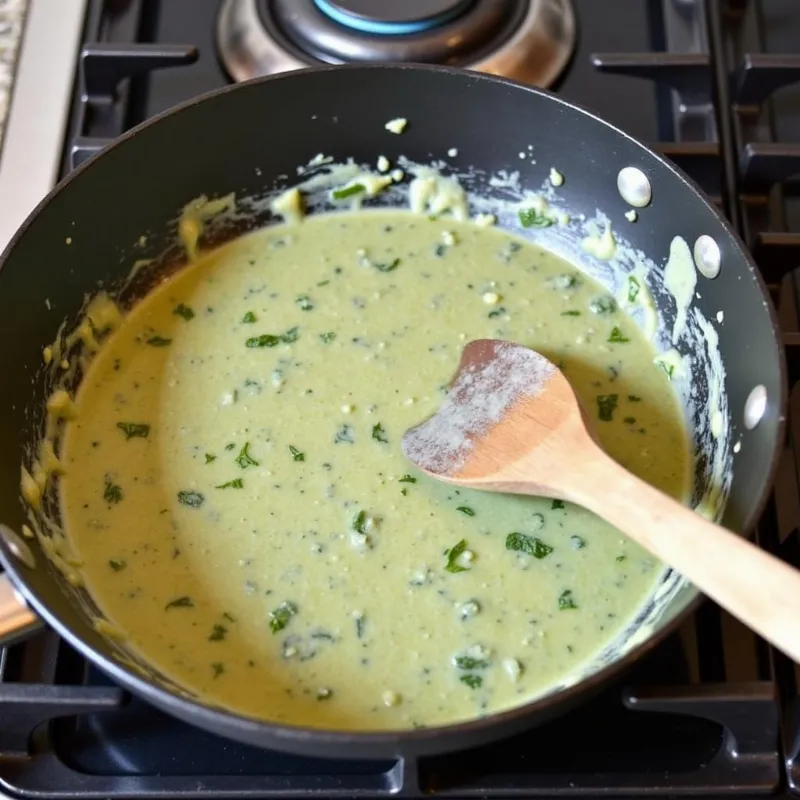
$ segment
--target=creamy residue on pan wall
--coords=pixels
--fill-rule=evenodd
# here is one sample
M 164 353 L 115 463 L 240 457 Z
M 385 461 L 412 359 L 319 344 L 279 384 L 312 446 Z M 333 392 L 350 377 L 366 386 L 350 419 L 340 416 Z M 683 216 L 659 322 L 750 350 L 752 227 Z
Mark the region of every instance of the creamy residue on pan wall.
M 578 352 L 598 337 L 596 325 L 602 319 L 606 326 L 604 314 L 613 307 L 614 321 L 618 323 L 599 333 L 610 340 L 604 345 L 611 353 L 628 344 L 631 351 L 638 350 L 639 335 L 621 309 L 629 313 L 659 352 L 655 359 L 649 356 L 659 380 L 671 382 L 684 401 L 688 416 L 692 420 L 695 453 L 706 453 L 708 465 L 706 471 L 697 478 L 694 502 L 711 517 L 719 517 L 731 482 L 729 418 L 724 388 L 724 372 L 717 348 L 716 331 L 697 309 L 689 307 L 686 286 L 692 280 L 685 272 L 692 264 L 682 259 L 682 240 L 676 236 L 672 249 L 679 254 L 675 259 L 671 253 L 666 270 L 627 245 L 623 237 L 614 230 L 610 220 L 599 211 L 593 220 L 572 216 L 559 202 L 556 189 L 563 181 L 544 180 L 542 187 L 535 193 L 521 187 L 518 173 L 487 175 L 475 169 L 465 174 L 445 174 L 446 166 L 441 162 L 423 166 L 404 159 L 393 165 L 384 156 L 377 161 L 374 174 L 369 166 L 354 163 L 331 163 L 330 159 L 321 154 L 299 169 L 297 186 L 261 199 L 243 199 L 234 205 L 234 197 L 209 200 L 201 198 L 184 209 L 178 227 L 190 258 L 198 259 L 198 246 L 204 229 L 212 229 L 220 220 L 270 208 L 296 227 L 306 213 L 312 214 L 331 207 L 358 209 L 366 199 L 394 207 L 410 201 L 411 208 L 437 218 L 425 221 L 431 227 L 428 233 L 436 237 L 439 243 L 433 248 L 444 255 L 414 253 L 424 283 L 436 277 L 431 269 L 427 278 L 424 258 L 445 258 L 459 249 L 455 246 L 476 236 L 473 248 L 460 247 L 457 275 L 463 270 L 469 271 L 469 253 L 496 241 L 497 252 L 506 252 L 505 267 L 511 264 L 517 251 L 503 250 L 500 242 L 509 242 L 499 232 L 485 238 L 478 227 L 496 224 L 534 237 L 547 248 L 572 263 L 581 263 L 589 275 L 610 291 L 611 297 L 590 282 L 550 287 L 558 292 L 563 302 L 568 302 L 567 315 L 558 323 L 575 328 L 575 344 Z M 596 648 L 604 642 L 603 636 L 584 641 L 578 646 L 570 641 L 561 660 L 550 661 L 550 669 L 528 670 L 524 680 L 519 677 L 525 675 L 525 654 L 507 649 L 504 639 L 493 639 L 488 626 L 485 636 L 451 643 L 451 648 L 457 648 L 442 657 L 450 658 L 446 680 L 458 682 L 465 692 L 461 706 L 457 701 L 441 704 L 438 711 L 427 717 L 406 696 L 416 690 L 407 688 L 413 684 L 387 681 L 378 702 L 373 695 L 368 709 L 365 699 L 350 716 L 350 724 L 337 711 L 318 711 L 320 700 L 332 699 L 332 687 L 322 677 L 314 677 L 316 689 L 307 680 L 298 705 L 305 709 L 299 721 L 330 726 L 369 727 L 400 727 L 459 718 L 522 702 L 522 700 L 554 686 L 560 680 L 562 685 L 580 680 L 581 676 L 614 659 L 648 636 L 668 599 L 686 590 L 686 583 L 670 572 L 665 580 L 660 580 L 654 594 L 650 588 L 659 568 L 634 548 L 637 555 L 632 559 L 629 552 L 623 553 L 625 559 L 614 561 L 614 569 L 627 575 L 628 582 L 634 573 L 624 572 L 633 568 L 635 561 L 643 565 L 638 587 L 632 592 L 644 610 L 634 622 L 626 627 L 624 619 L 619 623 L 619 629 L 609 633 L 606 647 L 598 654 Z M 58 475 L 65 469 L 56 454 L 60 447 L 58 440 L 64 421 L 75 417 L 72 399 L 68 395 L 56 392 L 48 405 L 48 420 L 44 436 L 23 471 L 23 494 L 28 504 L 31 527 L 38 534 L 47 552 L 73 585 L 80 585 L 84 571 L 87 575 L 98 574 L 93 569 L 86 570 L 84 559 L 77 557 L 59 525 L 59 513 L 52 501 L 54 481 L 48 479 Z M 140 658 L 131 635 L 106 621 L 97 608 L 98 628 L 105 635 L 114 635 L 117 640 L 120 657 L 130 666 L 172 685 L 172 677 L 176 677 L 181 686 L 190 686 L 190 691 L 247 711 L 240 696 L 237 695 L 236 679 L 224 678 L 228 662 L 217 661 L 207 664 L 205 675 L 194 680 L 186 672 L 160 659 L 156 670 Z M 96 336 L 111 335 L 111 343 L 118 339 L 113 332 L 119 327 L 120 314 L 106 295 L 92 299 L 82 325 L 68 337 L 61 336 L 45 355 L 50 371 L 64 378 L 65 385 L 74 374 L 76 363 L 86 370 L 91 355 L 97 348 Z M 497 279 L 479 275 L 484 280 L 479 290 L 474 283 L 469 292 L 478 291 L 485 310 L 486 330 L 461 332 L 458 342 L 484 335 L 524 340 L 526 334 L 515 326 L 526 322 L 509 312 L 506 296 L 496 285 Z M 503 531 L 497 558 L 507 557 L 503 553 L 518 553 L 522 572 L 525 564 L 541 566 L 538 562 L 546 560 L 533 550 L 546 551 L 547 558 L 558 551 L 542 537 L 526 533 L 523 530 Z M 262 391 L 287 392 L 288 380 L 284 368 L 291 367 L 295 356 L 292 354 L 299 342 L 283 341 L 282 336 L 291 339 L 294 327 L 288 317 L 286 331 L 271 325 L 266 337 L 266 350 L 273 355 L 273 346 L 268 343 L 277 338 L 275 354 L 287 348 L 287 364 L 276 366 L 267 381 L 263 375 L 257 377 L 263 383 Z M 372 538 L 381 535 L 379 516 L 359 507 L 358 501 L 352 508 L 358 520 L 362 510 L 365 517 L 347 533 L 343 533 L 343 542 L 351 548 L 345 551 L 348 560 L 360 557 L 359 545 L 372 552 L 366 545 Z M 356 276 L 382 274 L 381 266 L 393 264 L 393 259 L 384 259 L 383 254 L 375 256 L 382 244 L 367 227 L 359 232 L 362 243 L 368 245 L 355 247 Z M 269 611 L 281 631 L 291 624 L 303 627 L 299 635 L 313 637 L 315 621 L 301 618 L 300 607 L 287 597 Z M 236 621 L 217 619 L 202 647 L 244 637 L 246 627 L 256 622 L 248 618 L 244 625 L 239 618 L 246 610 L 240 611 L 240 616 L 227 611 Z M 175 353 L 180 351 L 181 336 L 170 337 L 157 330 L 149 338 L 171 339 L 163 348 L 144 341 L 128 342 L 126 346 L 143 348 L 150 357 L 164 359 L 167 366 Z M 264 242 L 270 242 L 272 237 L 284 238 L 291 248 L 300 247 L 314 225 L 326 224 L 315 216 L 297 228 L 295 233 L 279 233 L 278 229 L 251 237 L 255 241 L 262 236 Z M 463 560 L 475 552 L 460 540 L 457 547 L 448 541 L 445 567 L 450 559 L 472 579 L 472 564 Z M 668 330 L 659 318 L 654 297 L 670 296 L 677 309 L 679 320 Z M 219 409 L 214 414 L 241 409 L 244 387 L 230 387 L 218 397 Z M 104 567 L 120 579 L 124 582 L 123 572 L 132 576 L 134 557 L 113 557 L 106 553 Z M 227 499 L 243 490 L 245 476 L 222 476 L 214 492 Z M 402 424 L 409 425 L 423 416 L 418 397 L 411 394 L 406 399 L 410 411 L 397 411 L 398 435 Z M 263 472 L 260 459 L 250 454 L 248 433 L 239 431 L 233 441 L 234 449 L 259 464 L 248 465 Z M 545 266 L 552 257 L 538 249 L 536 257 L 528 253 L 530 245 L 519 243 L 519 252 L 528 255 L 533 265 L 540 263 L 539 269 L 551 280 L 560 276 L 549 274 Z M 474 598 L 447 598 L 464 612 L 464 621 L 479 615 L 470 613 L 482 605 Z M 128 430 L 119 429 L 133 447 L 141 447 L 148 437 L 135 432 L 134 427 L 146 423 L 121 419 L 134 432 L 128 437 Z M 292 443 L 290 468 L 306 471 L 306 450 Z M 514 533 L 532 541 L 531 549 L 503 547 L 502 537 Z M 120 511 L 121 504 L 114 500 L 121 484 L 108 480 L 109 498 L 104 498 L 108 513 Z M 453 293 L 448 284 L 424 302 L 430 302 L 432 311 L 444 304 Z M 488 535 L 481 532 L 478 512 L 473 515 L 455 508 L 461 525 L 475 525 L 478 535 Z M 167 602 L 180 601 L 169 609 L 196 609 L 194 596 L 182 595 Z M 706 378 L 705 386 L 690 382 L 693 366 L 687 354 L 694 353 L 696 373 L 698 366 Z M 187 323 L 186 314 L 173 314 L 163 319 L 165 328 L 173 329 L 182 322 Z M 361 411 L 357 397 L 353 402 L 343 402 L 339 410 L 343 416 Z M 312 313 L 312 308 L 304 309 L 299 298 L 304 297 L 314 307 L 311 293 L 295 298 L 296 304 L 289 304 L 294 312 Z M 223 450 L 219 453 L 208 451 L 203 457 L 212 456 L 207 465 L 212 472 L 222 463 Z M 555 507 L 533 513 L 532 524 L 539 526 L 539 516 L 545 518 L 546 523 L 553 513 L 562 509 Z M 610 423 L 628 425 L 622 408 L 618 414 L 616 404 L 611 412 L 612 420 L 603 420 Z M 381 446 L 386 430 L 382 422 L 376 423 L 380 435 L 368 437 L 369 443 Z M 197 267 L 200 274 L 212 268 L 215 256 L 201 258 Z M 484 667 L 461 670 L 458 664 L 491 663 L 492 672 L 483 674 Z M 363 609 L 353 607 L 352 612 L 356 633 L 363 622 Z M 441 356 L 451 375 L 457 359 L 451 363 L 446 358 L 455 358 L 456 341 L 450 347 L 454 352 Z M 588 295 L 583 302 L 586 308 L 572 308 L 571 301 L 587 293 L 596 293 L 593 300 Z M 498 666 L 511 680 L 507 684 L 501 684 L 493 671 Z M 570 516 L 582 525 L 589 524 L 581 519 L 579 509 L 567 509 Z M 453 490 L 425 486 L 444 505 L 447 501 L 435 493 Z M 190 272 L 174 279 L 177 288 L 183 280 L 191 283 Z M 275 646 L 269 635 L 262 644 L 265 657 L 270 646 Z M 433 570 L 427 563 L 419 574 L 426 576 L 425 585 Z M 290 662 L 301 648 L 288 644 Z M 478 553 L 480 561 L 491 565 L 494 557 Z M 607 414 L 611 399 L 603 406 L 598 402 L 598 413 Z M 379 718 L 374 717 L 375 708 L 391 710 Z M 402 284 L 395 291 L 402 293 L 415 290 Z M 323 344 L 331 345 L 334 340 L 316 343 L 319 351 L 324 352 Z M 402 488 L 420 490 L 417 480 Z M 234 243 L 227 252 L 235 252 L 245 245 Z M 396 269 L 387 269 L 388 277 L 397 280 Z M 137 273 L 149 269 L 147 264 L 137 264 Z M 313 653 L 328 639 L 319 637 Z M 573 610 L 566 600 L 558 610 Z M 102 474 L 102 494 L 106 495 L 105 473 Z M 572 587 L 558 593 L 569 592 L 568 600 L 574 599 Z M 192 488 L 176 490 L 206 495 Z M 266 706 L 275 701 L 269 696 L 262 698 Z M 96 567 L 105 556 L 95 553 Z M 624 539 L 618 541 L 627 548 L 635 547 Z M 644 596 L 651 592 L 651 602 L 643 604 Z M 491 502 L 479 495 L 474 503 Z M 186 667 L 189 671 L 201 669 L 200 664 Z M 92 526 L 85 526 L 80 529 L 90 535 Z M 600 382 L 611 380 L 612 373 L 607 373 Z M 228 696 L 218 687 L 230 686 Z M 178 502 L 185 508 L 193 509 L 191 503 Z M 521 522 L 507 525 L 520 528 L 526 526 Z M 603 397 L 620 394 L 609 390 Z M 84 558 L 91 548 L 81 548 Z M 205 602 L 203 615 L 211 612 Z M 213 636 L 218 627 L 226 632 Z M 90 608 L 94 608 L 85 595 L 82 596 Z M 163 612 L 162 619 L 175 619 Z M 568 626 L 561 625 L 559 637 Z M 237 325 L 248 324 L 243 322 L 246 311 Z M 598 307 L 597 298 L 606 297 Z M 113 559 L 119 568 L 109 566 Z M 292 287 L 284 287 L 285 292 L 292 292 Z M 573 554 L 565 549 L 564 557 Z M 249 349 L 260 351 L 260 345 Z M 618 373 L 614 380 L 623 380 Z M 343 430 L 350 424 L 343 421 Z M 304 458 L 295 458 L 295 451 Z M 207 547 L 214 547 L 210 538 Z M 425 708 L 434 708 L 429 701 Z M 463 507 L 475 511 L 472 505 Z M 630 396 L 641 397 L 632 391 Z M 636 469 L 635 463 L 626 464 Z M 584 548 L 577 548 L 584 555 Z M 623 565 L 630 558 L 630 565 Z M 434 377 L 423 374 L 429 380 Z

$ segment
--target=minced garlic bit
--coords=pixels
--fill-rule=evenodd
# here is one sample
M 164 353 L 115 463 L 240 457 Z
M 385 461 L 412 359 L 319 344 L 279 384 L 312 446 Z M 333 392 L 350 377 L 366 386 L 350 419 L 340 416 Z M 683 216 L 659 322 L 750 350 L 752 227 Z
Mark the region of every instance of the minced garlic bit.
M 381 155 L 377 161 L 377 168 L 379 172 L 384 173 L 389 171 L 390 167 L 390 162 L 385 156 Z
M 405 175 L 404 171 L 398 168 L 393 170 L 390 174 L 392 180 L 396 183 L 398 183 L 404 179 Z
M 502 665 L 504 670 L 512 681 L 513 682 L 517 682 L 521 676 L 522 670 L 522 664 L 515 658 L 507 658 L 503 660 Z
M 382 695 L 382 700 L 385 706 L 389 707 L 393 707 L 399 705 L 402 699 L 400 694 L 394 691 L 390 690 L 385 690 Z
M 461 604 L 457 604 L 458 616 L 463 620 L 476 616 L 481 610 L 480 604 L 475 599 Z
M 447 154 L 450 157 L 457 157 L 458 153 L 458 149 L 454 147 L 448 149 Z
M 485 292 L 482 297 L 484 303 L 491 305 L 496 305 L 500 301 L 501 297 L 500 295 L 494 292 Z
M 345 404 L 341 406 L 341 412 L 344 414 L 351 414 L 355 410 L 353 405 L 349 404 Z
M 405 118 L 396 118 L 389 121 L 385 124 L 385 129 L 394 134 L 398 135 L 403 133 L 408 124 L 408 120 Z
M 549 178 L 550 182 L 554 187 L 558 187 L 562 186 L 564 182 L 564 175 L 554 168 L 550 168 Z
M 441 236 L 443 244 L 447 246 L 454 246 L 457 242 L 456 236 L 453 232 L 449 231 L 443 231 Z
M 473 223 L 479 227 L 490 227 L 496 224 L 497 219 L 494 214 L 486 213 L 478 213 L 473 219 Z
M 638 214 L 635 209 L 631 209 L 625 213 L 626 219 L 631 222 L 636 222 L 638 218 Z
M 48 346 L 43 349 L 43 360 L 44 364 L 48 364 L 52 361 L 53 355 L 52 347 Z

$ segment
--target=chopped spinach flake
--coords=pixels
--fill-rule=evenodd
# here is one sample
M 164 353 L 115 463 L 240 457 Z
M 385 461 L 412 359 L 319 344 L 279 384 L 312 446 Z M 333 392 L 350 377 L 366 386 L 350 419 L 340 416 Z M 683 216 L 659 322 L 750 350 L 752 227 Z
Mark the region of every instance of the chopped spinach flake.
M 298 462 L 305 462 L 305 454 L 292 445 L 289 445 L 289 450 L 292 457 L 293 461 Z
M 258 466 L 261 464 L 249 454 L 249 442 L 246 442 L 240 451 L 235 460 L 240 468 L 244 469 L 250 466 Z
M 617 303 L 613 297 L 607 295 L 595 298 L 590 302 L 589 307 L 591 312 L 598 315 L 602 315 L 612 313 L 617 310 Z
M 568 610 L 577 609 L 578 607 L 574 600 L 573 595 L 571 590 L 564 590 L 558 599 L 558 606 L 559 610 Z
M 458 656 L 453 659 L 456 668 L 463 670 L 471 670 L 488 668 L 491 665 L 489 660 L 475 658 L 470 656 Z
M 622 555 L 617 556 L 615 560 L 616 560 L 617 563 L 621 563 L 627 559 L 627 555 L 622 554 Z
M 554 510 L 558 510 L 563 509 L 565 508 L 565 504 L 563 501 L 559 500 L 553 500 L 551 505 L 551 509 Z
M 401 262 L 401 258 L 395 258 L 390 262 L 378 263 L 376 262 L 372 265 L 379 271 L 385 273 L 391 272 L 395 270 L 399 266 Z
M 185 321 L 189 321 L 195 317 L 195 313 L 192 308 L 180 302 L 173 310 L 173 314 L 175 314 L 182 317 Z
M 562 312 L 561 311 L 561 316 L 567 316 L 576 317 L 581 315 L 581 311 L 572 309 Z
M 368 516 L 366 511 L 362 510 L 354 517 L 352 524 L 352 529 L 362 535 L 367 533 Z
M 253 311 L 249 311 L 244 314 L 242 321 L 243 324 L 252 324 L 257 321 L 257 317 Z
M 342 424 L 336 433 L 334 439 L 334 443 L 354 443 L 353 429 L 350 425 Z
M 460 675 L 459 678 L 460 682 L 466 684 L 469 688 L 474 689 L 480 688 L 483 680 L 482 676 L 470 674 Z
M 183 490 L 178 492 L 177 495 L 178 501 L 182 504 L 193 508 L 197 508 L 201 506 L 205 499 L 204 494 L 194 491 Z
M 308 311 L 313 310 L 314 306 L 313 302 L 308 295 L 300 295 L 296 300 L 297 305 L 304 311 Z
M 127 422 L 120 422 L 115 426 L 119 429 L 122 430 L 125 435 L 126 441 L 132 438 L 147 438 L 150 431 L 150 425 L 148 424 L 133 423 Z
M 473 517 L 475 516 L 475 511 L 471 507 L 465 506 L 460 506 L 456 508 L 456 510 L 468 516 Z
M 243 488 L 243 478 L 237 478 L 219 485 L 217 485 L 213 488 L 222 489 L 232 488 L 235 489 L 239 489 Z
M 206 452 L 205 457 L 205 463 L 208 464 L 212 462 L 217 459 L 216 455 L 211 454 Z
M 612 421 L 614 412 L 616 410 L 618 403 L 618 394 L 609 394 L 607 395 L 598 395 L 596 398 L 598 409 L 598 416 L 600 421 L 608 422 Z
M 281 335 L 267 334 L 248 338 L 245 343 L 247 348 L 270 348 L 275 347 L 279 344 L 289 344 L 297 341 L 299 334 L 299 327 L 293 327 Z
M 496 318 L 507 313 L 506 308 L 501 306 L 493 310 L 488 313 L 488 318 Z
M 511 551 L 522 552 L 532 556 L 537 559 L 542 559 L 553 552 L 553 548 L 537 538 L 520 533 L 509 533 L 506 539 L 506 549 Z
M 366 187 L 360 183 L 355 183 L 339 189 L 334 189 L 331 193 L 332 199 L 336 200 L 340 200 L 355 196 L 366 191 Z
M 373 440 L 383 444 L 388 444 L 388 438 L 385 431 L 381 423 L 376 423 L 372 428 L 372 436 Z
M 162 337 L 158 335 L 155 335 L 146 340 L 146 344 L 155 347 L 163 347 L 167 346 L 171 343 L 172 339 Z
M 631 340 L 623 334 L 621 330 L 618 326 L 614 326 L 612 330 L 608 339 L 608 343 L 626 343 Z
M 269 614 L 270 620 L 270 629 L 273 634 L 277 633 L 285 628 L 293 616 L 297 614 L 298 609 L 292 602 L 284 602 Z
M 224 625 L 218 624 L 213 626 L 212 631 L 208 638 L 210 642 L 211 641 L 220 641 L 224 640 L 228 631 Z
M 467 550 L 467 543 L 465 539 L 462 539 L 454 546 L 445 552 L 447 559 L 445 570 L 452 573 L 458 573 L 469 569 L 457 563 L 458 557 Z
M 234 449 L 235 447 L 235 443 L 229 443 L 225 446 L 225 450 L 228 451 L 230 451 Z
M 123 498 L 123 493 L 121 487 L 107 479 L 106 478 L 103 496 L 104 500 L 110 504 L 118 504 Z
M 191 597 L 187 596 L 181 596 L 171 601 L 165 606 L 165 610 L 176 608 L 189 608 L 194 607 L 194 603 Z
M 543 214 L 538 213 L 535 209 L 531 208 L 520 209 L 518 213 L 519 222 L 523 228 L 532 228 L 530 227 L 541 228 L 548 227 L 553 224 L 553 220 Z
M 225 667 L 223 663 L 219 662 L 216 662 L 211 665 L 213 671 L 213 675 L 214 679 L 220 677 L 225 671 Z
M 336 338 L 336 333 L 331 331 L 331 332 L 322 333 L 322 334 L 318 335 L 322 342 L 327 344 L 333 342 Z
M 417 478 L 412 476 L 409 474 L 404 474 L 399 480 L 399 482 L 404 483 L 417 483 Z
M 127 565 L 126 561 L 122 559 L 109 559 L 108 563 L 110 567 L 113 571 L 117 572 L 121 571 L 125 569 Z
M 640 292 L 641 286 L 637 278 L 632 275 L 628 275 L 628 287 L 627 298 L 629 303 L 634 303 Z

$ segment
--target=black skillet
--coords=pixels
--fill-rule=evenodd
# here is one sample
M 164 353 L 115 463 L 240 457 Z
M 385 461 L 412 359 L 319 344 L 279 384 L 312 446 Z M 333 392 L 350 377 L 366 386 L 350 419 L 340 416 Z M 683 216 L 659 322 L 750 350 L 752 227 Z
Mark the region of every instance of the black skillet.
M 488 195 L 494 192 L 480 175 L 504 169 L 520 170 L 522 183 L 538 188 L 551 165 L 560 167 L 568 178 L 558 195 L 574 215 L 601 209 L 616 221 L 629 209 L 616 187 L 619 170 L 630 165 L 641 169 L 652 186 L 652 201 L 624 231 L 630 243 L 659 264 L 651 275 L 656 284 L 673 236 L 680 235 L 691 245 L 701 236 L 709 236 L 719 249 L 720 272 L 713 280 L 700 276 L 695 306 L 711 321 L 722 310 L 725 323 L 715 325 L 726 376 L 724 385 L 730 429 L 720 451 L 733 474 L 722 524 L 743 533 L 752 529 L 768 494 L 781 442 L 786 389 L 783 362 L 774 315 L 758 272 L 729 226 L 682 173 L 616 128 L 553 95 L 505 80 L 451 69 L 413 66 L 357 66 L 315 69 L 226 88 L 187 103 L 132 130 L 73 173 L 38 206 L 9 245 L 0 263 L 0 315 L 4 329 L 3 390 L 0 394 L 0 518 L 0 556 L 10 579 L 38 615 L 119 683 L 172 715 L 232 739 L 319 756 L 360 758 L 431 753 L 472 747 L 517 732 L 566 711 L 659 643 L 696 605 L 699 593 L 672 574 L 673 590 L 647 611 L 653 627 L 637 642 L 634 636 L 615 654 L 606 654 L 593 673 L 534 702 L 464 724 L 394 733 L 362 733 L 319 731 L 268 724 L 204 706 L 145 668 L 132 668 L 88 622 L 86 595 L 69 587 L 47 559 L 38 541 L 15 538 L 26 518 L 19 496 L 20 464 L 26 448 L 42 428 L 42 402 L 48 390 L 41 349 L 51 342 L 62 319 L 76 320 L 87 292 L 120 286 L 135 259 L 133 244 L 146 232 L 150 252 L 159 253 L 175 241 L 177 212 L 198 195 L 259 195 L 280 186 L 317 152 L 374 165 L 380 154 L 395 161 L 401 154 L 422 163 L 456 148 L 455 168 L 477 167 L 469 188 Z M 692 374 L 699 409 L 690 424 L 702 428 L 708 389 L 701 356 Z M 676 311 L 670 294 L 654 292 L 660 315 L 669 326 Z M 408 130 L 400 137 L 386 132 L 384 122 L 400 115 L 410 119 Z M 745 409 L 754 389 L 766 398 L 763 416 L 751 405 L 745 426 Z M 269 220 L 267 213 L 225 230 L 225 237 Z M 706 452 L 697 462 L 696 480 L 699 488 L 708 480 Z M 7 635 L 27 621 L 22 613 L 12 623 L 0 608 Z M 517 156 L 529 143 L 534 146 L 536 165 Z M 127 290 L 122 302 L 131 301 L 137 292 Z

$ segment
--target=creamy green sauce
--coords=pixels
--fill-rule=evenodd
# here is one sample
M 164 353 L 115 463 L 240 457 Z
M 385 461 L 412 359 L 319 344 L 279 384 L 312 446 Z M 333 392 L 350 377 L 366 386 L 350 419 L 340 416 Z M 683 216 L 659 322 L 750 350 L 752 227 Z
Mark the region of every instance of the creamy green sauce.
M 301 224 L 270 227 L 209 253 L 159 286 L 105 340 L 84 379 L 63 441 L 60 495 L 66 528 L 88 589 L 127 644 L 169 676 L 207 701 L 254 717 L 316 727 L 365 730 L 428 726 L 463 720 L 520 704 L 553 687 L 609 643 L 628 625 L 651 591 L 662 567 L 640 548 L 584 510 L 544 498 L 508 497 L 456 489 L 423 477 L 402 457 L 401 433 L 435 410 L 467 340 L 486 337 L 509 339 L 537 349 L 562 366 L 594 417 L 604 446 L 622 464 L 676 497 L 685 497 L 689 473 L 687 433 L 667 374 L 637 327 L 602 288 L 565 261 L 503 231 L 396 210 L 314 215 Z

